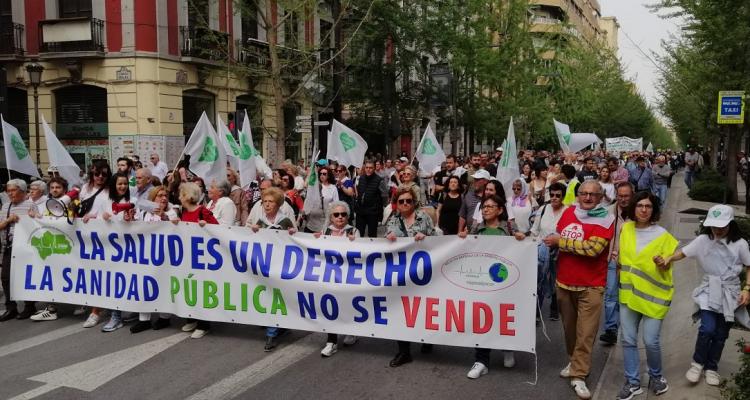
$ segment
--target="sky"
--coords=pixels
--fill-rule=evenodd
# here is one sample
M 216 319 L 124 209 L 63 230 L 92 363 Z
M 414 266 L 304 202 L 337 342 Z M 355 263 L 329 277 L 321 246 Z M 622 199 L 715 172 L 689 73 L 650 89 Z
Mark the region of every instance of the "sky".
M 652 53 L 660 55 L 665 54 L 661 46 L 661 40 L 670 40 L 670 34 L 675 35 L 679 34 L 678 20 L 663 19 L 649 10 L 646 6 L 658 2 L 654 0 L 599 0 L 603 16 L 615 16 L 620 24 L 619 41 L 619 56 L 625 68 L 626 78 L 635 82 L 638 89 L 648 102 L 658 112 L 657 106 L 658 92 L 657 85 L 659 76 L 657 67 L 643 53 L 656 60 Z

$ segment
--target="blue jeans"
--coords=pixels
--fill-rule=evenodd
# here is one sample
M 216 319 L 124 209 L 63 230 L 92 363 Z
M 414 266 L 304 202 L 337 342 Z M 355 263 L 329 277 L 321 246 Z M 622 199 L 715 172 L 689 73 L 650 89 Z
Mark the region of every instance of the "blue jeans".
M 555 288 L 556 284 L 558 248 L 551 249 L 542 242 L 538 246 L 538 262 L 537 293 L 538 305 L 541 310 L 545 298 L 552 298 L 551 312 L 556 311 L 556 292 Z
M 688 168 L 685 169 L 685 176 L 684 180 L 689 190 L 692 186 L 695 174 L 696 173 Z
M 624 304 L 620 311 L 622 334 L 622 343 L 624 362 L 625 377 L 630 384 L 636 385 L 640 385 L 640 359 L 638 347 L 638 330 L 640 322 L 643 321 L 643 339 L 645 346 L 648 369 L 649 376 L 653 379 L 662 377 L 662 364 L 660 342 L 660 332 L 663 320 L 651 318 L 631 309 Z
M 654 194 L 659 198 L 662 209 L 666 206 L 667 192 L 667 185 L 665 184 L 655 184 L 654 187 Z
M 266 327 L 266 337 L 269 337 L 274 338 L 278 336 L 280 328 L 276 327 Z
M 723 315 L 712 311 L 704 310 L 700 310 L 700 316 L 701 324 L 699 328 L 693 359 L 696 363 L 703 365 L 705 370 L 717 371 L 718 366 L 724 346 L 730 330 L 732 323 L 726 321 Z
M 617 331 L 620 318 L 619 295 L 619 282 L 617 274 L 617 262 L 612 260 L 608 263 L 606 288 L 604 298 L 604 308 L 605 316 L 604 327 L 605 331 L 610 330 Z

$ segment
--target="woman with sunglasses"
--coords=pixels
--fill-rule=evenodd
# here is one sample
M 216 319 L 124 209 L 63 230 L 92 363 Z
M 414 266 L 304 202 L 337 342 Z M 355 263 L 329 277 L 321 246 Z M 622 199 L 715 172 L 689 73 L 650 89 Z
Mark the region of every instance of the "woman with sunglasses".
M 326 228 L 320 232 L 313 233 L 315 237 L 319 239 L 322 235 L 338 237 L 346 237 L 352 242 L 358 234 L 357 229 L 348 223 L 348 219 L 350 212 L 349 206 L 344 202 L 336 200 L 330 203 L 328 215 L 330 224 Z M 329 357 L 337 352 L 337 347 L 338 335 L 330 332 L 327 337 L 326 345 L 321 351 L 321 357 Z M 357 340 L 356 336 L 346 335 L 343 341 L 344 345 L 353 345 Z
M 418 209 L 425 206 L 424 195 L 423 197 L 422 192 L 420 186 L 416 183 L 415 179 L 417 178 L 417 169 L 410 165 L 406 166 L 400 174 L 400 180 L 401 182 L 399 186 L 414 187 L 416 195 L 415 199 L 415 207 Z M 394 201 L 396 198 L 394 195 Z M 397 205 L 396 207 L 397 211 L 398 209 Z
M 336 176 L 336 186 L 338 193 L 338 199 L 347 203 L 351 209 L 353 209 L 354 201 L 356 196 L 355 189 L 355 182 L 349 178 L 346 166 L 342 165 L 335 166 Z M 351 214 L 348 219 L 350 223 L 354 220 Z M 331 181 L 334 182 L 333 178 Z
M 321 231 L 325 228 L 327 214 L 331 211 L 331 205 L 335 202 L 339 202 L 338 191 L 335 185 L 331 183 L 333 174 L 327 167 L 319 167 L 318 176 L 320 187 L 320 194 L 321 202 L 320 207 L 310 207 L 310 209 L 304 209 L 303 213 L 306 223 L 305 232 L 312 233 Z
M 508 225 L 508 215 L 506 209 L 504 197 L 493 195 L 484 198 L 479 204 L 482 211 L 482 221 L 478 224 L 472 224 L 471 235 L 484 235 L 509 236 Z M 490 349 L 482 348 L 475 348 L 475 362 L 467 375 L 468 378 L 475 379 L 483 375 L 487 375 L 490 357 Z M 504 367 L 511 368 L 516 365 L 513 351 L 504 351 L 504 359 L 503 363 Z M 460 238 L 465 239 L 469 233 L 465 230 L 457 234 Z M 517 240 L 523 240 L 523 237 L 516 237 Z
M 425 213 L 417 208 L 418 186 L 413 185 L 409 186 L 401 185 L 397 190 L 395 195 L 397 207 L 397 213 L 392 216 L 388 221 L 385 238 L 394 243 L 398 237 L 412 237 L 417 241 L 423 240 L 425 237 L 435 235 L 435 231 L 432 219 Z M 410 349 L 410 342 L 404 341 L 398 341 L 398 353 L 390 362 L 390 367 L 398 367 L 412 361 Z M 432 344 L 422 344 L 422 353 L 430 353 L 432 349 Z

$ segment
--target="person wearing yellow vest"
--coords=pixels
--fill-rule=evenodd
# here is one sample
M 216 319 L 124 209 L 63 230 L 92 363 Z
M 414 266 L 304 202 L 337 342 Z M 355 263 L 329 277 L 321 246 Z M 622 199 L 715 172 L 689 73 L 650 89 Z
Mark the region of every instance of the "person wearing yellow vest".
M 622 389 L 618 394 L 617 400 L 629 400 L 634 396 L 643 392 L 640 383 L 640 360 L 638 346 L 638 331 L 641 321 L 646 352 L 650 388 L 657 396 L 667 391 L 669 387 L 662 373 L 662 366 L 660 342 L 660 333 L 663 320 L 670 308 L 674 289 L 671 271 L 663 271 L 657 267 L 656 261 L 673 253 L 678 245 L 678 241 L 662 227 L 656 224 L 660 216 L 660 203 L 657 197 L 649 192 L 637 192 L 628 211 L 629 221 L 623 224 L 619 237 L 620 288 L 619 293 L 624 369 L 626 381 Z
M 580 183 L 576 177 L 576 171 L 574 166 L 567 164 L 560 169 L 565 178 L 565 183 L 567 187 L 563 200 L 563 204 L 566 206 L 569 206 L 576 202 L 578 187 Z
M 707 385 L 716 386 L 722 381 L 718 372 L 718 364 L 730 329 L 735 322 L 750 329 L 750 317 L 746 306 L 750 303 L 750 252 L 747 241 L 741 237 L 740 229 L 734 218 L 734 210 L 728 205 L 715 205 L 709 209 L 701 234 L 687 245 L 670 256 L 656 261 L 661 267 L 667 269 L 670 263 L 688 257 L 694 258 L 704 273 L 701 283 L 692 293 L 692 297 L 699 309 L 700 323 L 691 365 L 686 374 L 686 379 L 692 384 L 698 383 L 703 373 Z M 746 282 L 741 282 L 740 275 L 744 268 L 746 275 Z

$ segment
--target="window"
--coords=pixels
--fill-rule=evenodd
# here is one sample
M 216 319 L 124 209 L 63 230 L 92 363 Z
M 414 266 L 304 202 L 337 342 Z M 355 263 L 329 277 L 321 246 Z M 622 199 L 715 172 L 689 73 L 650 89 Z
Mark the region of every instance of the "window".
M 6 121 L 17 128 L 22 138 L 25 140 L 29 139 L 28 124 L 28 101 L 27 92 L 21 88 L 7 87 L 7 103 L 6 101 L 7 110 L 3 115 Z M 0 105 L 0 111 L 4 108 Z M 2 78 L 2 74 L 0 72 L 0 78 Z
M 209 23 L 209 0 L 188 0 L 188 26 L 193 27 L 208 27 Z
M 108 138 L 107 90 L 103 88 L 89 85 L 74 85 L 54 90 L 56 109 L 57 134 L 59 139 L 87 139 Z
M 284 21 L 284 46 L 290 48 L 297 48 L 299 41 L 299 18 L 297 13 L 292 12 L 284 15 L 288 18 Z
M 247 43 L 248 39 L 258 39 L 258 9 L 255 0 L 245 0 L 242 4 L 242 43 Z
M 284 106 L 284 122 L 286 135 L 285 136 L 285 151 L 286 157 L 293 160 L 298 160 L 301 156 L 301 134 L 297 128 L 297 116 L 301 115 L 301 105 L 298 103 L 292 103 Z
M 92 0 L 59 0 L 59 12 L 60 18 L 92 17 Z
M 182 101 L 183 107 L 183 135 L 188 139 L 196 125 L 204 110 L 212 124 L 214 124 L 215 113 L 214 108 L 214 96 L 212 93 L 198 89 L 191 89 L 183 92 L 183 97 Z

